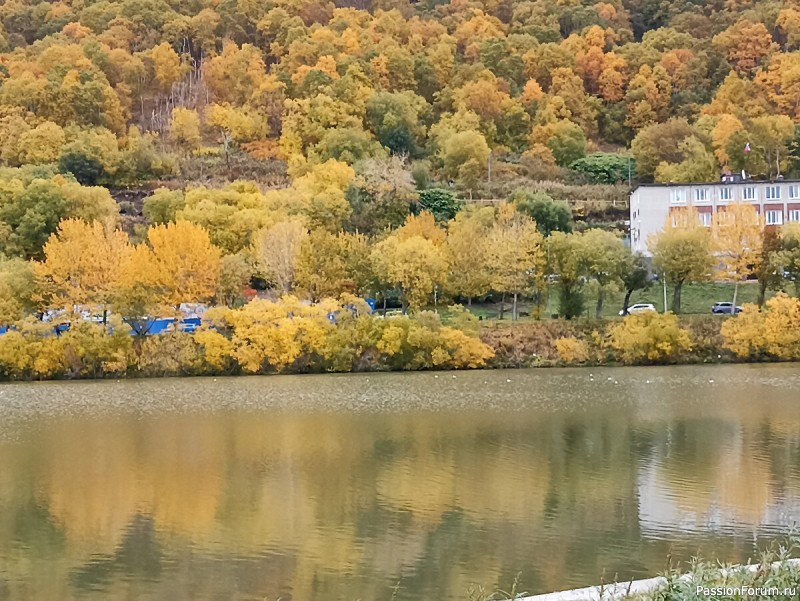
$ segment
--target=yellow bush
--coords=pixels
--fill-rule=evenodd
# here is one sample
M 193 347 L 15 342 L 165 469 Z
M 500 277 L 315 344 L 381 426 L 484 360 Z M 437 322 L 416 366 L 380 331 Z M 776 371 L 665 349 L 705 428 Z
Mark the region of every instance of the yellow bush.
M 64 358 L 68 374 L 72 377 L 96 377 L 106 374 L 124 374 L 133 360 L 133 340 L 129 333 L 130 328 L 117 317 L 110 319 L 111 331 L 102 324 L 74 320 L 69 330 L 61 335 L 60 340 L 64 350 Z
M 688 332 L 680 327 L 677 316 L 670 314 L 646 313 L 626 316 L 623 321 L 610 329 L 609 345 L 613 351 L 617 360 L 627 364 L 668 362 L 677 358 L 681 352 L 691 350 L 691 338 Z
M 757 305 L 746 304 L 735 318 L 728 319 L 721 325 L 721 334 L 724 340 L 724 347 L 730 350 L 740 358 L 753 358 L 762 355 L 765 351 L 764 323 L 766 315 L 760 311 Z
M 190 375 L 201 373 L 204 364 L 201 349 L 191 334 L 180 332 L 171 332 L 148 337 L 143 342 L 140 351 L 137 364 L 139 369 L 145 374 L 154 376 L 175 375 Z
M 213 308 L 205 314 L 209 325 L 192 334 L 176 331 L 140 338 L 131 338 L 128 326 L 117 319 L 107 326 L 75 320 L 68 331 L 56 337 L 52 325 L 32 319 L 19 324 L 19 328 L 0 336 L 0 378 L 15 379 L 73 377 L 100 377 L 104 375 L 135 373 L 152 376 L 187 375 L 242 371 L 247 373 L 330 371 L 361 371 L 367 369 L 422 369 L 479 368 L 494 356 L 494 350 L 478 338 L 470 316 L 456 314 L 453 324 L 463 324 L 466 329 L 443 325 L 438 314 L 424 310 L 411 317 L 380 319 L 366 313 L 366 304 L 353 298 L 340 302 L 328 299 L 312 305 L 287 295 L 278 301 L 256 300 L 239 309 Z
M 202 330 L 195 333 L 195 341 L 201 345 L 206 363 L 210 366 L 216 369 L 225 369 L 229 364 L 232 357 L 233 350 L 230 341 L 223 335 L 218 332 L 211 330 Z
M 760 311 L 755 305 L 745 305 L 742 312 L 733 319 L 728 319 L 722 326 L 721 331 L 725 347 L 732 351 L 739 357 L 757 357 L 764 354 L 783 360 L 800 360 L 800 299 L 791 298 L 784 294 L 779 294 L 768 301 L 764 312 Z
M 560 361 L 565 364 L 578 364 L 585 363 L 589 358 L 589 351 L 587 343 L 572 336 L 559 338 L 554 341 L 554 345 Z
M 10 331 L 0 336 L 0 375 L 6 378 L 13 379 L 21 378 L 25 376 L 30 367 L 31 361 L 27 349 L 28 342 L 19 331 Z

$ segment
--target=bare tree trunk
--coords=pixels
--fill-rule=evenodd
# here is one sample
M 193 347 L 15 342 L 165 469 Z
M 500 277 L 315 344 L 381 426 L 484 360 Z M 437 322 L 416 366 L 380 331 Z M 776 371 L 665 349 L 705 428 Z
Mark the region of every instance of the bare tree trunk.
M 738 278 L 735 282 L 734 292 L 732 304 L 730 313 L 735 316 L 737 299 L 738 293 L 739 282 Z
M 630 298 L 632 294 L 633 290 L 629 288 L 626 292 L 624 299 L 623 308 L 623 316 L 629 315 L 628 314 L 628 309 L 630 302 Z
M 674 289 L 672 305 L 672 311 L 676 314 L 680 314 L 681 310 L 681 296 L 682 286 L 683 282 L 677 282 Z
M 516 321 L 518 318 L 518 312 L 517 308 L 518 300 L 518 293 L 515 291 L 513 295 L 512 312 L 512 321 Z
M 600 287 L 598 292 L 598 296 L 596 306 L 596 319 L 602 319 L 603 308 L 604 298 L 604 293 L 602 287 Z
M 503 293 L 501 299 L 501 303 L 499 319 L 501 320 L 504 319 L 504 315 L 505 309 L 504 305 L 505 303 L 505 293 Z
M 759 309 L 763 308 L 765 300 L 766 291 L 768 286 L 766 281 L 759 281 L 759 286 L 758 303 Z

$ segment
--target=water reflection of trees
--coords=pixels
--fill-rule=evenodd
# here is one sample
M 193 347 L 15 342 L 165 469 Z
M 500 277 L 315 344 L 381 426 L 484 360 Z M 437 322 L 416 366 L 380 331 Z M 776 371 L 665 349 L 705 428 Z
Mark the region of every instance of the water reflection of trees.
M 657 489 L 681 511 L 703 516 L 722 506 L 744 525 L 758 526 L 771 503 L 800 490 L 798 421 L 783 414 L 766 415 L 737 404 L 735 421 L 709 414 L 662 416 L 661 421 L 645 421 L 634 412 L 593 411 L 563 414 L 483 413 L 393 415 L 239 414 L 173 416 L 135 420 L 55 421 L 30 432 L 21 442 L 0 447 L 0 578 L 5 579 L 11 597 L 29 590 L 28 598 L 173 598 L 211 599 L 234 590 L 243 598 L 272 598 L 290 590 L 296 599 L 390 599 L 390 588 L 400 579 L 404 598 L 462 596 L 470 582 L 507 584 L 522 569 L 527 588 L 554 589 L 564 582 L 595 582 L 605 567 L 609 576 L 660 571 L 669 545 L 642 537 L 640 514 L 642 470 L 655 469 Z M 746 535 L 715 542 L 734 555 L 748 552 Z M 677 546 L 690 554 L 714 535 L 689 535 Z

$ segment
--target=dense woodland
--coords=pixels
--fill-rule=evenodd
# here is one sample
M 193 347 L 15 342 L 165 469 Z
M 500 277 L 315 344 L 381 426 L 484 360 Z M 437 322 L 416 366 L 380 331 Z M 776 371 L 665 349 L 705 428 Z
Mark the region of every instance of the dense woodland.
M 646 288 L 652 267 L 670 282 L 676 314 L 683 284 L 716 277 L 736 282 L 757 277 L 762 305 L 769 290 L 797 290 L 800 273 L 800 231 L 793 225 L 766 231 L 753 209 L 732 210 L 710 228 L 699 227 L 694 214 L 673 223 L 652 243 L 653 266 L 630 254 L 613 228 L 593 227 L 569 200 L 615 203 L 634 180 L 711 181 L 727 168 L 772 177 L 798 170 L 795 121 L 800 121 L 800 5 L 768 1 L 712 3 L 494 1 L 410 3 L 398 0 L 338 4 L 314 0 L 225 0 L 221 2 L 144 0 L 43 2 L 11 0 L 0 5 L 0 320 L 9 326 L 54 310 L 88 310 L 132 323 L 146 316 L 171 313 L 182 302 L 210 303 L 234 312 L 217 318 L 229 342 L 244 315 L 273 325 L 298 313 L 294 304 L 339 299 L 332 311 L 360 313 L 347 299 L 370 296 L 415 312 L 453 302 L 467 304 L 490 295 L 516 320 L 522 297 L 542 317 L 552 287 L 558 292 L 558 315 L 570 319 L 591 308 L 599 319 L 609 293 Z M 403 359 L 406 365 L 470 366 L 482 363 L 488 349 L 475 345 L 470 356 L 457 357 L 456 336 L 433 318 L 421 316 L 422 331 L 438 331 L 418 361 Z M 387 358 L 402 348 L 381 338 L 390 326 L 376 326 L 380 335 L 351 357 L 350 368 L 372 351 Z M 117 203 L 110 192 L 123 187 L 148 189 L 141 211 Z M 240 310 L 253 286 L 281 305 Z M 297 361 L 301 350 L 270 363 L 261 347 L 262 364 L 247 356 L 236 361 L 259 369 Z M 405 324 L 402 344 L 420 342 Z M 493 204 L 467 203 L 474 197 L 491 199 Z
M 403 156 L 418 186 L 434 178 L 470 191 L 493 179 L 570 177 L 569 165 L 589 178 L 626 179 L 628 159 L 613 154 L 631 148 L 641 180 L 714 179 L 721 168 L 775 175 L 792 169 L 800 86 L 800 6 L 790 2 L 585 2 L 486 0 L 411 3 L 403 0 L 360 0 L 336 3 L 322 0 L 149 0 L 45 2 L 10 0 L 0 8 L 0 159 L 8 166 L 56 163 L 83 183 L 128 183 L 177 174 L 181 165 L 202 174 L 203 157 L 241 152 L 252 158 L 286 160 L 292 180 L 314 171 L 331 160 L 349 164 L 360 176 L 366 157 Z M 753 153 L 742 152 L 748 141 Z

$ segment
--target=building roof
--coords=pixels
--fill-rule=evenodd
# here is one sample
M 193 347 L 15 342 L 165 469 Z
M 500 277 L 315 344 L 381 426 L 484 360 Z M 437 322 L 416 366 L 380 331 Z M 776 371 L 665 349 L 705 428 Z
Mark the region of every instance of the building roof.
M 745 179 L 747 180 L 731 181 L 695 182 L 688 182 L 680 183 L 676 182 L 660 183 L 640 183 L 633 187 L 630 192 L 635 192 L 638 188 L 643 187 L 651 188 L 660 187 L 668 188 L 670 187 L 693 186 L 724 186 L 750 184 L 780 184 L 784 183 L 793 184 L 800 184 L 800 179 L 777 179 L 767 180 Z

